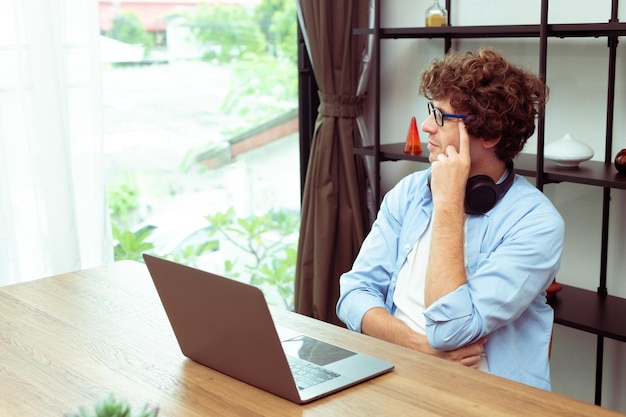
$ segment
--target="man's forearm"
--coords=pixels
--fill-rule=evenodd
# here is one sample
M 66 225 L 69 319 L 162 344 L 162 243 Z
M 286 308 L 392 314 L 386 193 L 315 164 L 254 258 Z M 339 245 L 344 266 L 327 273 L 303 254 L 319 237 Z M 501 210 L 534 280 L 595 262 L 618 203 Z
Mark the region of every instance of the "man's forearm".
M 396 344 L 416 350 L 425 352 L 431 348 L 425 335 L 420 334 L 412 330 L 407 324 L 393 316 L 386 310 L 380 307 L 376 307 L 367 311 L 363 317 L 361 325 L 361 329 L 362 333 Z
M 425 306 L 429 306 L 440 298 L 453 291 L 458 287 L 466 282 L 464 255 L 464 214 L 457 206 L 449 210 L 443 209 L 437 210 L 433 218 L 433 226 L 431 245 L 425 285 Z

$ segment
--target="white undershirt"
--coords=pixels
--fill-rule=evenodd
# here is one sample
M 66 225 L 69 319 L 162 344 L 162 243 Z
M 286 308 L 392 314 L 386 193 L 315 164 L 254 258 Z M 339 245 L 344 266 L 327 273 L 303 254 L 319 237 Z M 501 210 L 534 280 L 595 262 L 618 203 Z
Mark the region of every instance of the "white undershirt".
M 428 226 L 407 257 L 406 261 L 399 272 L 396 288 L 394 294 L 394 303 L 396 306 L 395 316 L 405 322 L 415 331 L 425 335 L 425 319 L 422 313 L 425 309 L 424 293 L 425 289 L 426 267 L 428 264 L 432 232 L 431 222 Z
M 403 321 L 416 332 L 425 334 L 425 318 L 423 314 L 425 308 L 424 293 L 426 276 L 426 272 L 430 250 L 432 234 L 432 220 L 424 232 L 408 255 L 406 260 L 399 273 L 396 288 L 394 294 L 394 302 L 396 309 L 394 316 Z M 483 350 L 479 364 L 479 369 L 489 373 L 489 370 L 486 355 Z

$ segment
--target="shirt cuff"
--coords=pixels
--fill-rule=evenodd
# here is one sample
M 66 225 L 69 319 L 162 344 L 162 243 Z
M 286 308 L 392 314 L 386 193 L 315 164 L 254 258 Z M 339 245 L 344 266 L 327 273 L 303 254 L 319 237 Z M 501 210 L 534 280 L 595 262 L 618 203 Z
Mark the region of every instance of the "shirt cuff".
M 450 293 L 440 298 L 423 311 L 426 321 L 426 333 L 430 343 L 433 348 L 441 350 L 446 350 L 455 349 L 468 343 L 468 335 L 462 330 L 467 328 L 467 323 L 474 311 L 467 283 L 463 284 Z
M 384 302 L 379 298 L 381 297 L 365 292 L 356 292 L 351 294 L 343 300 L 338 309 L 338 317 L 347 325 L 348 329 L 361 332 L 361 325 L 363 317 L 368 310 L 377 307 L 386 308 Z M 349 306 L 349 308 L 345 308 L 342 306 Z

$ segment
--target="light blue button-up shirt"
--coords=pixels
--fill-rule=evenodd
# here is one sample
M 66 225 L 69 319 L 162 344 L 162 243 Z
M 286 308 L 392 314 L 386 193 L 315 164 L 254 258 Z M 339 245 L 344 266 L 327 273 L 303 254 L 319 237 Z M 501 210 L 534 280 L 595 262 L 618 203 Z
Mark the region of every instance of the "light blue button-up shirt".
M 553 310 L 546 302 L 546 290 L 555 276 L 560 264 L 564 235 L 563 219 L 545 195 L 521 176 L 516 176 L 514 184 L 501 200 L 487 214 L 468 216 L 466 229 L 465 255 L 468 273 L 467 282 L 425 309 L 426 335 L 432 347 L 439 350 L 453 350 L 488 336 L 485 347 L 490 373 L 550 391 L 550 381 L 548 355 L 553 323 Z M 393 314 L 396 308 L 393 302 L 398 275 L 409 253 L 426 228 L 433 213 L 433 203 L 427 183 L 429 169 L 408 175 L 386 194 L 376 220 L 364 242 L 351 270 L 341 276 L 337 314 L 351 330 L 360 331 L 363 316 L 370 308 L 383 307 Z

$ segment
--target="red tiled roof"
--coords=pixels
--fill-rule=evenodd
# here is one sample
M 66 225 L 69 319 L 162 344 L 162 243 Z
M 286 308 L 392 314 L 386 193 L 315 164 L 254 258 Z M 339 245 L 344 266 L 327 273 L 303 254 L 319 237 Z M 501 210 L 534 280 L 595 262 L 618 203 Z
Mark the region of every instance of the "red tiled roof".
M 173 4 L 152 2 L 153 3 L 139 2 L 124 2 L 116 6 L 112 4 L 100 3 L 99 7 L 100 31 L 107 31 L 111 29 L 114 18 L 119 11 L 136 11 L 145 29 L 149 31 L 161 31 L 166 29 L 167 23 L 166 18 L 171 15 L 188 9 L 197 6 L 197 1 L 194 2 Z
M 99 9 L 100 31 L 107 31 L 111 29 L 112 23 L 115 16 L 119 11 L 124 11 L 133 10 L 137 12 L 145 29 L 149 31 L 162 31 L 166 29 L 167 23 L 167 17 L 185 10 L 197 7 L 198 3 L 216 4 L 237 4 L 253 6 L 259 3 L 259 0 L 168 0 L 135 0 L 131 1 L 99 0 Z
M 298 132 L 299 128 L 298 110 L 294 109 L 284 114 L 277 117 L 238 135 L 228 140 L 229 146 L 228 150 L 230 159 L 235 159 L 239 155 L 255 149 L 294 133 Z M 196 162 L 209 168 L 213 169 L 221 167 L 224 163 L 220 156 L 224 149 L 217 149 L 204 152 L 196 156 Z

